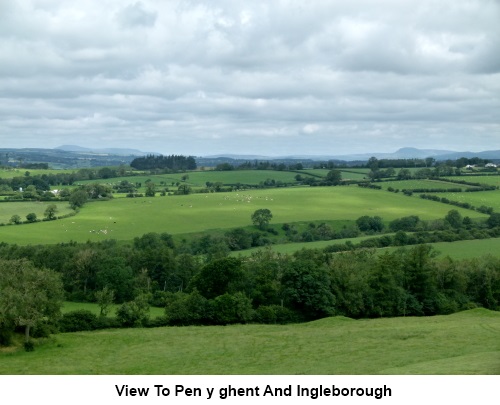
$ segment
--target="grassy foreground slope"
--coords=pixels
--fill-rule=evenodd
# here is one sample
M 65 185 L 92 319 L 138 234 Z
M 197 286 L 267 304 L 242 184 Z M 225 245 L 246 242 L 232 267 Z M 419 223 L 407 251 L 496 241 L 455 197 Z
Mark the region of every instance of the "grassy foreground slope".
M 65 219 L 28 225 L 5 227 L 0 231 L 0 240 L 25 245 L 30 244 L 66 242 L 72 240 L 77 242 L 96 241 L 105 239 L 130 240 L 149 232 L 166 232 L 172 234 L 199 232 L 214 229 L 226 229 L 251 225 L 251 215 L 256 209 L 269 208 L 273 215 L 272 223 L 278 224 L 305 221 L 336 220 L 354 220 L 362 215 L 379 216 L 387 221 L 410 215 L 418 215 L 422 220 L 443 218 L 450 209 L 448 205 L 378 190 L 354 187 L 311 187 L 283 188 L 224 193 L 196 194 L 181 196 L 146 198 L 124 198 L 86 204 L 78 215 Z M 463 209 L 458 209 L 463 216 L 486 217 L 486 215 Z
M 152 329 L 124 329 L 72 333 L 57 335 L 29 354 L 21 350 L 13 353 L 0 353 L 0 374 L 173 374 L 177 375 L 220 374 L 325 374 L 500 374 L 500 313 L 481 309 L 475 309 L 451 315 L 420 318 L 401 318 L 366 320 L 356 320 L 340 317 L 327 318 L 305 324 L 285 325 L 245 325 L 202 327 L 168 327 Z

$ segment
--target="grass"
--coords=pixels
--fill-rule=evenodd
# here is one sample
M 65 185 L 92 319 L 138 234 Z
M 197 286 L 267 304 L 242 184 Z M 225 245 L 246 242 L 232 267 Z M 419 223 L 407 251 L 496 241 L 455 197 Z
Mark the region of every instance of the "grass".
M 240 325 L 204 327 L 168 327 L 149 329 L 124 329 L 69 333 L 56 335 L 36 348 L 35 352 L 27 353 L 21 350 L 0 353 L 0 374 L 60 374 L 197 375 L 288 375 L 296 374 L 319 375 L 431 374 L 500 374 L 500 313 L 481 309 L 475 309 L 447 316 L 394 318 L 390 319 L 354 320 L 342 317 L 327 318 L 305 324 L 285 325 Z
M 492 186 L 500 187 L 500 175 L 480 176 L 475 175 L 477 176 L 472 175 L 474 176 L 469 176 L 451 177 L 448 179 L 453 180 L 461 180 L 469 182 L 478 183 L 479 183 Z
M 44 218 L 44 213 L 48 206 L 48 205 L 55 204 L 58 210 L 56 214 L 58 216 L 65 215 L 73 212 L 68 203 L 66 202 L 43 202 L 31 201 L 29 202 L 8 202 L 0 203 L 0 223 L 8 223 L 13 215 L 19 215 L 22 221 L 26 221 L 26 215 L 30 213 L 35 213 L 38 219 L 40 220 Z M 35 224 L 30 224 L 31 228 L 37 225 Z M 23 234 L 27 229 L 23 227 Z
M 447 198 L 452 201 L 466 202 L 469 203 L 475 207 L 478 208 L 482 206 L 493 207 L 495 212 L 500 212 L 500 190 L 495 190 L 493 191 L 470 192 L 456 193 L 438 193 L 439 197 L 443 197 Z
M 0 178 L 6 179 L 10 179 L 14 177 L 24 177 L 26 172 L 29 172 L 31 177 L 32 176 L 47 174 L 51 174 L 70 173 L 77 171 L 73 169 L 67 169 L 63 170 L 59 169 L 20 169 L 0 169 Z
M 446 181 L 421 179 L 422 180 L 399 180 L 376 183 L 376 184 L 382 186 L 386 190 L 390 187 L 401 190 L 406 189 L 419 189 L 417 188 L 433 189 L 442 188 L 440 189 L 459 188 L 463 189 L 474 188 L 470 186 L 451 183 Z M 440 196 L 442 194 L 437 194 Z
M 451 257 L 456 260 L 467 259 L 489 255 L 500 257 L 500 238 L 490 238 L 492 239 L 471 240 L 467 240 L 452 242 L 444 242 L 430 243 L 438 254 L 437 258 Z M 326 241 L 304 242 L 280 244 L 273 245 L 263 248 L 253 248 L 242 251 L 236 251 L 231 253 L 232 256 L 248 257 L 258 250 L 269 249 L 276 253 L 287 254 L 291 254 L 302 249 L 323 249 L 328 246 L 344 243 L 348 241 L 356 244 L 363 240 L 377 237 L 383 235 L 373 235 L 371 236 L 364 236 L 355 238 L 341 239 Z M 393 251 L 400 248 L 398 247 L 379 248 L 378 252 Z
M 209 170 L 207 171 L 197 171 L 182 173 L 155 175 L 145 175 L 122 177 L 107 179 L 100 179 L 96 182 L 108 184 L 117 184 L 124 180 L 134 184 L 139 182 L 144 187 L 146 181 L 150 180 L 159 187 L 168 187 L 174 190 L 177 190 L 176 182 L 183 182 L 182 177 L 186 175 L 190 177 L 184 183 L 191 186 L 200 188 L 205 187 L 207 182 L 221 182 L 225 185 L 238 183 L 252 185 L 258 185 L 268 179 L 273 179 L 276 181 L 281 181 L 287 183 L 296 183 L 295 177 L 298 173 L 283 171 L 265 170 L 217 171 Z M 95 183 L 97 180 L 79 181 L 78 184 L 82 184 Z
M 100 308 L 98 304 L 85 302 L 86 303 L 65 301 L 61 310 L 63 314 L 69 312 L 79 310 L 86 310 L 91 312 L 96 315 L 100 315 Z M 149 312 L 150 318 L 154 318 L 159 317 L 165 315 L 165 311 L 164 308 L 154 307 L 150 307 Z M 115 304 L 110 307 L 110 311 L 108 316 L 116 316 L 116 311 L 120 305 Z
M 251 215 L 256 209 L 269 208 L 273 215 L 272 223 L 276 224 L 309 221 L 353 220 L 363 215 L 379 216 L 388 221 L 408 215 L 418 215 L 422 220 L 443 218 L 451 208 L 447 205 L 384 191 L 352 187 L 307 187 L 285 188 L 226 193 L 198 194 L 149 198 L 124 198 L 86 204 L 77 216 L 55 221 L 39 223 L 28 226 L 14 226 L 1 229 L 0 240 L 24 245 L 31 244 L 45 244 L 65 242 L 72 240 L 77 242 L 98 241 L 105 239 L 128 240 L 149 232 L 166 232 L 172 234 L 180 234 L 233 228 L 251 225 Z M 483 217 L 486 215 L 467 210 L 459 209 L 462 216 Z

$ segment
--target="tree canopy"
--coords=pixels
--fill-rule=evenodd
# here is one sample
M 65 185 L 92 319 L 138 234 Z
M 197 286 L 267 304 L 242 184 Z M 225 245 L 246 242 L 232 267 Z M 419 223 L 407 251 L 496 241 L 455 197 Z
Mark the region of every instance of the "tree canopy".
M 27 343 L 30 338 L 30 330 L 46 320 L 53 321 L 59 317 L 64 292 L 60 276 L 52 270 L 36 268 L 32 262 L 23 259 L 18 260 L 0 260 L 0 324 L 20 326 L 25 327 L 25 336 Z

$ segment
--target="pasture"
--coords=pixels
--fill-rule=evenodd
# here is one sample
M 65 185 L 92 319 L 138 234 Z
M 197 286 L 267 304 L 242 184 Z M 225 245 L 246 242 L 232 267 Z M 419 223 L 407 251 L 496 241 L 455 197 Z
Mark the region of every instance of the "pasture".
M 279 325 L 241 325 L 202 327 L 165 327 L 149 329 L 122 329 L 56 334 L 38 346 L 34 352 L 27 353 L 21 349 L 0 351 L 0 374 L 39 375 L 81 375 L 85 374 L 104 375 L 289 375 L 297 374 L 320 375 L 431 374 L 459 375 L 463 374 L 500 375 L 500 313 L 483 309 L 475 309 L 451 315 L 428 317 L 410 317 L 355 320 L 343 317 L 331 317 L 303 324 Z
M 46 244 L 73 241 L 77 242 L 98 241 L 105 239 L 130 240 L 149 232 L 166 232 L 174 235 L 249 226 L 251 222 L 250 216 L 255 210 L 263 208 L 270 209 L 273 215 L 272 224 L 312 221 L 353 220 L 363 215 L 380 216 L 386 221 L 410 215 L 418 215 L 422 220 L 443 218 L 450 209 L 448 205 L 378 190 L 366 189 L 354 186 L 348 187 L 306 187 L 250 190 L 242 192 L 217 193 L 143 198 L 123 198 L 106 201 L 87 203 L 76 216 L 55 221 L 45 222 L 29 225 L 5 227 L 0 230 L 0 241 L 7 241 L 24 245 L 31 244 Z M 486 219 L 486 215 L 468 210 L 458 209 L 462 215 Z
M 500 187 L 500 177 L 499 175 L 483 176 L 473 176 L 475 175 L 469 176 L 464 176 L 466 175 L 458 177 L 452 177 L 448 179 L 453 180 L 463 180 L 469 182 L 479 183 L 487 185 L 492 186 Z
M 91 312 L 98 317 L 100 313 L 100 308 L 97 303 L 83 302 L 75 302 L 65 301 L 61 310 L 62 314 L 69 312 L 80 310 L 86 310 Z M 149 314 L 150 318 L 159 317 L 165 315 L 165 308 L 151 307 L 149 309 Z M 110 310 L 108 316 L 116 316 L 116 311 L 119 307 L 118 303 L 110 306 Z
M 0 169 L 0 178 L 3 178 L 7 179 L 15 177 L 24 177 L 26 172 L 29 172 L 31 176 L 41 175 L 46 174 L 53 174 L 70 173 L 75 172 L 75 170 L 65 169 L 64 170 L 60 169 L 25 169 L 21 168 L 19 169 Z
M 462 190 L 470 188 L 475 188 L 470 186 L 451 183 L 446 181 L 438 180 L 422 179 L 417 180 L 399 180 L 376 183 L 375 184 L 382 186 L 382 188 L 386 190 L 390 187 L 401 190 L 406 189 L 438 189 L 461 188 Z
M 500 257 L 500 238 L 490 238 L 492 239 L 468 240 L 452 242 L 444 242 L 430 243 L 433 247 L 439 259 L 449 256 L 456 260 L 467 259 L 489 255 Z M 242 251 L 235 251 L 230 254 L 235 257 L 249 257 L 258 250 L 269 249 L 274 252 L 282 254 L 291 254 L 302 249 L 323 249 L 328 246 L 339 244 L 343 244 L 349 241 L 356 244 L 364 240 L 376 237 L 376 235 L 372 236 L 365 236 L 354 238 L 324 241 L 289 243 L 272 245 L 264 248 L 253 248 Z M 382 253 L 386 251 L 392 252 L 400 247 L 389 247 L 377 249 L 376 251 Z
M 198 188 L 205 188 L 207 182 L 215 183 L 216 182 L 221 182 L 225 185 L 234 185 L 239 183 L 243 185 L 258 185 L 266 180 L 271 179 L 285 183 L 296 183 L 295 177 L 298 173 L 284 171 L 266 170 L 219 171 L 207 170 L 209 171 L 195 171 L 183 173 L 164 174 L 156 175 L 143 175 L 122 177 L 107 179 L 81 181 L 77 184 L 88 184 L 97 182 L 110 185 L 117 184 L 124 180 L 133 183 L 141 183 L 143 188 L 147 180 L 150 180 L 160 188 L 165 187 L 169 187 L 174 190 L 178 189 L 175 183 L 180 182 Z M 187 175 L 188 177 L 185 182 L 181 179 Z
M 43 202 L 33 201 L 25 202 L 23 201 L 15 202 L 6 202 L 0 203 L 0 223 L 7 224 L 13 215 L 19 215 L 22 221 L 26 221 L 26 215 L 30 213 L 35 213 L 40 220 L 44 218 L 44 213 L 48 206 L 54 203 L 57 207 L 57 216 L 66 215 L 73 212 L 68 203 L 69 202 Z M 35 224 L 30 224 L 31 226 L 35 226 Z M 0 230 L 0 235 L 3 233 Z
M 466 202 L 472 205 L 477 208 L 482 206 L 493 207 L 495 212 L 500 212 L 500 190 L 495 190 L 493 191 L 470 192 L 456 193 L 439 193 L 439 197 L 443 197 L 447 198 L 452 201 L 456 201 L 465 203 Z

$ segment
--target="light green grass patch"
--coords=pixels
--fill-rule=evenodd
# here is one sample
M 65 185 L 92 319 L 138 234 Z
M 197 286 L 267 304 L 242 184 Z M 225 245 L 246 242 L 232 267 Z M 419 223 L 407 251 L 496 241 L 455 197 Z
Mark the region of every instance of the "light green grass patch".
M 61 310 L 62 314 L 69 312 L 80 310 L 86 310 L 91 312 L 96 315 L 100 315 L 100 308 L 97 303 L 81 302 L 75 302 L 65 301 Z M 151 307 L 149 309 L 149 314 L 150 318 L 154 318 L 159 317 L 165 315 L 165 308 Z M 110 305 L 110 311 L 108 316 L 116 316 L 116 310 L 121 306 L 117 304 Z
M 495 190 L 493 191 L 470 192 L 454 193 L 440 193 L 439 196 L 447 198 L 451 201 L 467 202 L 477 208 L 482 206 L 493 207 L 495 212 L 500 212 L 500 190 Z
M 29 354 L 19 349 L 13 353 L 0 353 L 0 374 L 79 374 L 212 375 L 281 375 L 304 374 L 308 375 L 441 374 L 500 374 L 500 312 L 478 309 L 447 316 L 391 318 L 352 321 L 342 317 L 324 319 L 307 324 L 285 325 L 243 325 L 200 327 L 167 327 L 148 329 L 122 329 L 58 334 Z
M 56 216 L 60 216 L 69 214 L 73 212 L 68 203 L 69 202 L 44 202 L 32 201 L 26 202 L 22 201 L 18 202 L 9 202 L 0 203 L 0 223 L 8 223 L 13 215 L 19 215 L 22 221 L 26 221 L 26 215 L 30 213 L 35 213 L 40 220 L 44 218 L 44 213 L 49 205 L 54 204 L 57 206 Z M 20 232 L 29 232 L 23 225 Z M 38 224 L 28 224 L 33 228 Z M 0 229 L 0 236 L 2 231 Z M 34 228 L 29 229 L 34 230 Z
M 295 177 L 298 173 L 285 171 L 263 170 L 247 170 L 217 171 L 209 170 L 207 171 L 197 171 L 181 173 L 154 175 L 146 175 L 123 177 L 108 179 L 90 180 L 78 182 L 78 184 L 85 184 L 99 182 L 99 183 L 112 185 L 117 184 L 124 180 L 133 183 L 141 183 L 143 188 L 147 180 L 150 180 L 158 186 L 158 188 L 169 187 L 172 191 L 177 189 L 176 182 L 199 188 L 206 187 L 207 182 L 215 183 L 220 181 L 225 185 L 234 185 L 238 183 L 252 185 L 258 185 L 266 180 L 271 179 L 285 183 L 296 183 Z M 185 182 L 181 179 L 187 175 L 188 177 Z
M 459 188 L 464 189 L 473 188 L 473 187 L 465 185 L 456 184 L 445 181 L 437 180 L 433 180 L 422 179 L 418 180 L 402 180 L 382 182 L 375 184 L 382 186 L 382 188 L 386 190 L 390 187 L 401 190 L 406 189 L 440 189 Z
M 129 240 L 149 232 L 177 234 L 192 233 L 218 229 L 227 229 L 251 225 L 251 215 L 255 210 L 263 208 L 270 209 L 273 215 L 272 223 L 276 224 L 311 221 L 354 220 L 363 215 L 380 216 L 386 221 L 410 215 L 418 215 L 422 220 L 443 218 L 451 208 L 447 205 L 378 190 L 354 187 L 304 187 L 261 190 L 250 190 L 242 192 L 198 194 L 149 198 L 124 198 L 107 201 L 87 203 L 76 217 L 30 225 L 30 233 L 24 232 L 22 226 L 6 227 L 1 230 L 0 240 L 21 244 L 58 243 L 72 240 L 77 242 L 98 241 L 105 239 Z M 459 209 L 461 214 L 473 217 L 487 217 L 480 213 Z

